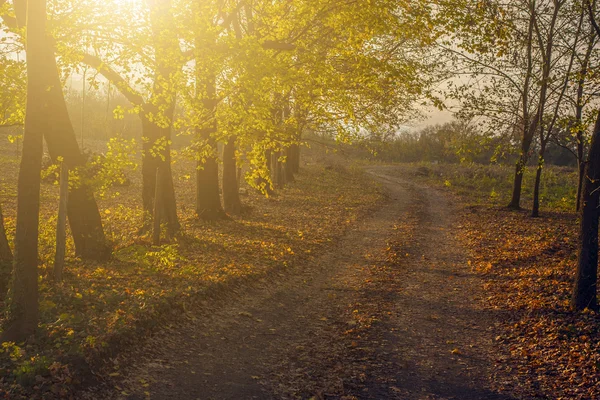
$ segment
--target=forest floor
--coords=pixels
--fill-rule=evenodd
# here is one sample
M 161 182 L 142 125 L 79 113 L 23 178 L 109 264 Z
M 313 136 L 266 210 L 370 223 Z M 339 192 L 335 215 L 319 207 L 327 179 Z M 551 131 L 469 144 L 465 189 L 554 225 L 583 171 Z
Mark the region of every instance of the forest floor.
M 496 361 L 496 333 L 499 329 L 499 313 L 484 308 L 484 278 L 470 267 L 468 252 L 456 235 L 460 220 L 459 206 L 448 195 L 403 176 L 396 167 L 370 166 L 366 171 L 385 186 L 387 197 L 374 211 L 352 223 L 343 235 L 322 247 L 318 255 L 288 271 L 282 271 L 248 285 L 236 287 L 226 295 L 187 311 L 185 320 L 162 329 L 140 346 L 114 359 L 114 372 L 100 385 L 88 390 L 85 395 L 91 399 L 282 399 L 291 398 L 341 399 L 509 399 L 494 389 L 503 378 L 494 368 Z

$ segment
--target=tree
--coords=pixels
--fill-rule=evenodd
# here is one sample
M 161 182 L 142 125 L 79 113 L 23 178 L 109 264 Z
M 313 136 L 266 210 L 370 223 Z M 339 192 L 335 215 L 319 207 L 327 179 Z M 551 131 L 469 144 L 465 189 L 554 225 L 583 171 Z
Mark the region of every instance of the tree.
M 598 271 L 598 236 L 600 213 L 600 113 L 599 111 L 593 132 L 585 170 L 580 209 L 580 218 L 578 256 L 578 261 L 572 300 L 572 306 L 578 310 L 588 309 L 598 310 L 597 293 Z M 595 1 L 585 0 L 586 6 L 590 20 L 598 36 L 600 36 L 600 27 L 597 23 L 594 9 Z
M 598 243 L 600 192 L 600 112 L 593 132 L 585 170 L 580 209 L 580 218 L 578 260 L 572 304 L 575 309 L 581 310 L 586 308 L 597 309 Z
M 38 240 L 40 189 L 40 176 L 43 146 L 43 135 L 50 117 L 49 113 L 53 111 L 46 95 L 48 78 L 52 78 L 53 73 L 46 64 L 51 53 L 46 32 L 46 0 L 28 0 L 27 5 L 28 12 L 27 21 L 27 102 L 23 148 L 18 180 L 17 219 L 15 242 L 14 269 L 11 296 L 9 321 L 2 335 L 1 341 L 22 341 L 35 332 L 38 322 Z
M 572 12 L 563 12 L 566 5 L 566 0 L 556 0 L 551 3 L 553 4 L 550 20 L 546 25 L 547 29 L 542 33 L 539 22 L 534 24 L 535 32 L 538 39 L 543 64 L 542 71 L 540 98 L 537 118 L 539 122 L 539 152 L 534 189 L 532 213 L 532 217 L 539 217 L 539 194 L 546 147 L 551 137 L 555 132 L 555 128 L 560 115 L 563 102 L 571 77 L 571 73 L 575 59 L 575 53 L 578 49 L 585 13 L 582 7 L 579 7 L 579 16 L 575 31 L 565 35 L 567 37 L 565 46 L 567 50 L 561 54 L 556 55 L 557 39 L 556 35 L 557 23 L 564 32 L 566 23 L 562 23 L 561 19 L 571 20 Z M 555 102 L 552 112 L 549 116 L 545 115 L 547 107 L 551 107 L 551 100 Z M 561 70 L 560 60 L 568 64 Z M 554 100 L 548 92 L 558 93 Z M 557 87 L 552 87 L 552 81 L 558 82 Z M 537 20 L 543 20 L 541 16 Z
M 235 151 L 236 147 L 236 136 L 231 136 L 224 145 L 223 152 L 223 170 L 222 174 L 223 186 L 223 198 L 224 210 L 228 213 L 236 215 L 241 213 L 242 209 L 242 205 L 239 195 L 239 191 L 237 178 L 236 157 Z
M 79 148 L 67 109 L 54 51 L 53 40 L 47 33 L 38 38 L 44 42 L 41 46 L 48 49 L 40 54 L 46 58 L 42 61 L 35 60 L 44 64 L 48 72 L 41 75 L 40 79 L 45 79 L 46 91 L 36 94 L 44 96 L 44 100 L 53 111 L 44 114 L 46 126 L 43 132 L 51 158 L 56 162 L 62 158 L 71 170 L 81 169 L 84 179 L 85 175 L 83 170 L 87 161 Z M 68 210 L 69 222 L 76 249 L 76 254 L 86 259 L 104 260 L 110 257 L 110 249 L 106 241 L 102 225 L 102 220 L 90 186 L 83 178 L 78 185 L 73 185 L 70 189 Z M 25 0 L 15 0 L 14 4 L 16 19 L 6 14 L 1 15 L 5 24 L 18 34 L 19 28 L 25 26 L 28 8 Z M 0 0 L 0 4 L 6 1 Z
M 119 15 L 122 20 L 123 31 L 116 32 L 102 41 L 96 40 L 95 32 L 102 29 L 102 23 L 110 23 L 110 18 L 115 18 L 111 8 L 114 4 L 106 3 L 102 13 L 82 16 L 81 24 L 87 27 L 91 26 L 85 36 L 94 44 L 91 48 L 79 45 L 75 50 L 70 48 L 64 49 L 63 55 L 72 63 L 81 63 L 93 68 L 113 85 L 130 103 L 134 110 L 140 117 L 142 129 L 142 201 L 146 216 L 152 216 L 154 212 L 155 193 L 159 193 L 163 196 L 160 200 L 161 209 L 158 214 L 166 224 L 170 236 L 174 235 L 180 228 L 177 212 L 174 186 L 171 168 L 171 140 L 179 75 L 184 61 L 179 42 L 171 0 L 147 1 L 147 7 L 141 10 L 124 9 Z M 156 178 L 159 167 L 163 169 L 161 174 L 163 182 L 159 185 L 163 190 L 156 192 Z M 127 18 L 141 20 L 142 26 L 136 24 L 129 27 Z M 132 59 L 139 63 L 139 68 L 133 71 L 131 67 Z M 151 225 L 148 219 L 144 221 L 144 229 L 149 229 Z M 123 58 L 122 54 L 130 54 L 131 58 Z M 95 54 L 87 53 L 91 49 L 95 50 Z

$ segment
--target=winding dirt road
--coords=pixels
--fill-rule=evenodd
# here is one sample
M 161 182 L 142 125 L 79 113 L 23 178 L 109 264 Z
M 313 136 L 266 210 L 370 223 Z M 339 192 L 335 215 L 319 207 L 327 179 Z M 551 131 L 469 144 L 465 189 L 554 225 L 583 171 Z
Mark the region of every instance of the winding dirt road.
M 389 199 L 376 211 L 360 221 L 313 262 L 266 284 L 240 290 L 180 325 L 163 331 L 149 340 L 115 391 L 101 395 L 107 398 L 145 399 L 267 399 L 308 398 L 325 399 L 507 399 L 491 390 L 489 371 L 494 362 L 494 320 L 480 307 L 481 281 L 468 268 L 466 254 L 454 236 L 458 228 L 455 207 L 440 191 L 422 186 L 405 177 L 395 167 L 370 167 L 366 170 L 387 188 Z M 100 398 L 101 392 L 90 392 L 89 397 Z

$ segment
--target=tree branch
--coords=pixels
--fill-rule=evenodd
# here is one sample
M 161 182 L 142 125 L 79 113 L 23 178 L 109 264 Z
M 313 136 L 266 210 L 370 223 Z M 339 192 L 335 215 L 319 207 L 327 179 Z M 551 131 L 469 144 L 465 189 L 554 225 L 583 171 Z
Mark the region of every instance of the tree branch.
M 4 14 L 1 15 L 1 17 L 4 22 L 9 29 L 17 29 L 18 27 L 17 19 L 16 18 L 11 16 L 4 13 Z M 0 0 L 0 7 L 2 7 L 6 2 L 6 0 Z
M 122 76 L 105 63 L 98 57 L 90 54 L 83 54 L 81 62 L 95 69 L 108 80 L 119 89 L 122 94 L 128 101 L 134 105 L 140 106 L 144 104 L 145 102 L 141 94 L 131 87 Z
M 584 1 L 586 2 L 587 7 L 590 20 L 590 21 L 595 30 L 597 35 L 600 36 L 600 27 L 597 22 L 595 16 L 594 11 L 591 0 Z M 595 6 L 595 2 L 594 0 L 594 4 Z

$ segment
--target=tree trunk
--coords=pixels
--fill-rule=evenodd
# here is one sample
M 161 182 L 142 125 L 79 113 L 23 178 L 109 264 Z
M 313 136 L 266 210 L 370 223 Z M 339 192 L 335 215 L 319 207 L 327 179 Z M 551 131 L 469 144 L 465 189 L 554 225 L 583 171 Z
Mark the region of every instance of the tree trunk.
M 161 208 L 160 214 L 167 226 L 167 232 L 170 237 L 174 236 L 180 228 L 180 224 L 178 220 L 174 187 L 171 166 L 170 143 L 171 127 L 160 127 L 150 120 L 150 115 L 156 115 L 154 108 L 150 108 L 154 111 L 145 111 L 142 117 L 143 141 L 143 149 L 142 180 L 143 184 L 142 193 L 144 210 L 147 216 L 152 216 L 154 212 L 154 205 L 156 190 L 157 169 L 162 168 L 161 176 L 163 181 L 160 200 Z M 173 114 L 165 116 L 170 120 Z
M 516 165 L 513 183 L 513 190 L 511 200 L 507 208 L 517 210 L 521 209 L 520 203 L 521 199 L 523 177 L 529 157 L 529 152 L 537 126 L 537 116 L 532 123 L 525 128 L 523 135 L 521 146 L 521 151 L 519 159 Z
M 546 147 L 546 141 L 542 136 L 541 140 L 541 144 L 539 154 L 538 162 L 534 187 L 533 200 L 533 205 L 532 210 L 531 217 L 535 218 L 539 217 L 539 195 L 541 182 L 541 178 L 543 170 L 544 162 L 544 158 Z
M 296 144 L 293 144 L 292 147 L 293 161 L 292 166 L 292 170 L 294 174 L 298 174 L 300 170 L 300 146 Z
M 196 174 L 197 193 L 196 200 L 196 212 L 201 219 L 208 220 L 215 220 L 222 219 L 226 217 L 222 207 L 219 191 L 218 168 L 218 163 L 216 157 L 206 157 L 204 163 L 198 161 L 198 168 Z M 214 149 L 216 152 L 216 143 Z
M 526 161 L 522 156 L 517 164 L 513 181 L 513 186 L 512 197 L 510 202 L 507 208 L 518 210 L 521 208 L 520 203 L 522 189 L 522 185 L 524 170 L 524 164 Z
M 210 127 L 202 129 L 198 128 L 196 134 L 205 147 L 204 150 L 208 150 L 209 155 L 204 157 L 204 162 L 198 161 L 196 176 L 196 212 L 199 217 L 204 220 L 216 220 L 226 218 L 226 215 L 222 207 L 219 190 L 218 161 L 217 158 L 217 141 L 210 135 L 217 131 L 217 124 L 215 114 L 217 101 L 216 98 L 216 86 L 214 76 L 211 74 L 208 79 L 205 72 L 197 66 L 196 77 L 197 92 L 196 94 L 199 99 L 203 96 L 206 96 L 200 101 L 206 109 L 212 111 L 213 115 L 213 121 Z M 204 48 L 202 39 L 197 37 L 196 42 L 197 60 L 202 56 L 202 52 Z
M 21 342 L 34 333 L 37 327 L 39 310 L 38 299 L 38 246 L 40 191 L 40 177 L 43 148 L 43 136 L 51 116 L 47 93 L 47 82 L 54 73 L 46 64 L 49 58 L 50 48 L 46 45 L 46 0 L 28 0 L 28 6 L 26 52 L 28 82 L 27 83 L 27 101 L 23 147 L 18 180 L 17 217 L 13 279 L 8 323 L 1 337 L 2 342 L 9 341 Z
M 166 223 L 168 236 L 174 236 L 180 229 L 177 213 L 173 179 L 172 176 L 170 146 L 172 124 L 174 113 L 176 93 L 172 79 L 175 74 L 182 64 L 181 54 L 177 35 L 169 28 L 176 25 L 171 10 L 171 0 L 157 0 L 148 3 L 150 7 L 150 21 L 156 67 L 151 100 L 144 105 L 141 115 L 142 120 L 143 146 L 143 163 L 142 167 L 143 181 L 142 195 L 143 199 L 143 205 L 146 215 L 153 215 L 157 181 L 157 169 L 161 169 L 161 176 L 163 181 L 159 183 L 161 198 L 159 202 L 161 207 L 160 214 Z
M 600 113 L 597 118 L 591 142 L 588 160 L 585 170 L 580 210 L 580 220 L 578 262 L 572 304 L 575 309 L 580 310 L 587 308 L 597 310 L 597 282 L 598 260 L 598 237 L 600 194 Z
M 156 193 L 154 197 L 153 224 L 153 228 L 152 232 L 153 238 L 153 246 L 160 246 L 161 230 L 161 216 L 162 212 L 161 207 L 162 198 L 161 194 L 163 189 L 162 184 L 163 180 L 161 172 L 163 168 L 159 166 L 156 171 L 156 181 L 155 187 Z
M 271 166 L 273 177 L 273 184 L 276 189 L 283 189 L 284 185 L 283 178 L 283 173 L 282 164 L 279 159 L 280 159 L 281 154 L 280 150 L 272 153 L 272 162 Z
M 13 257 L 6 234 L 1 206 L 0 208 L 0 301 L 4 301 L 6 294 L 8 290 L 8 285 L 10 280 L 10 276 L 12 271 L 12 267 Z
M 532 77 L 533 63 L 533 36 L 535 21 L 535 17 L 534 13 L 530 13 L 530 18 L 528 26 L 527 47 L 527 72 L 524 84 L 521 102 L 523 107 L 522 114 L 522 125 L 523 133 L 521 141 L 521 151 L 518 162 L 515 167 L 515 174 L 513 182 L 513 190 L 511 200 L 507 207 L 511 209 L 517 210 L 521 208 L 520 204 L 522 189 L 523 176 L 528 159 L 530 146 L 536 130 L 533 126 L 537 127 L 537 118 L 534 118 L 534 121 L 530 123 L 529 95 L 530 89 L 530 82 Z
M 235 153 L 235 146 L 236 138 L 232 136 L 228 140 L 223 149 L 223 162 L 222 183 L 224 208 L 227 213 L 235 215 L 239 215 L 242 211 L 242 207 L 237 184 L 237 173 Z
M 540 155 L 540 160 L 536 171 L 536 175 L 534 187 L 533 200 L 533 204 L 531 216 L 535 218 L 539 217 L 539 194 L 540 188 L 541 178 L 543 167 L 543 160 Z
M 294 182 L 295 178 L 294 179 L 293 164 L 293 156 L 294 158 L 292 146 L 285 148 L 286 160 L 284 167 L 286 182 Z
M 578 177 L 578 187 L 576 203 L 576 212 L 580 211 L 581 198 L 584 174 L 585 170 L 584 155 L 584 133 L 581 128 L 584 104 L 584 91 L 587 78 L 590 59 L 596 42 L 596 36 L 593 30 L 589 38 L 587 50 L 579 72 L 576 101 L 575 123 L 577 127 L 577 156 L 579 176 Z
M 84 166 L 86 161 L 79 148 L 62 89 L 62 85 L 51 40 L 47 36 L 39 37 L 38 47 L 44 47 L 37 61 L 44 66 L 45 70 L 42 78 L 47 89 L 37 95 L 43 96 L 48 108 L 48 112 L 45 121 L 44 135 L 50 156 L 56 164 L 61 157 L 71 171 Z M 71 188 L 68 217 L 75 245 L 77 255 L 84 259 L 103 260 L 110 258 L 111 251 L 106 241 L 100 214 L 90 186 L 84 180 L 79 185 Z M 14 3 L 18 21 L 26 21 L 26 1 Z
M 61 163 L 60 174 L 59 204 L 56 235 L 56 249 L 54 263 L 54 278 L 57 283 L 62 281 L 65 260 L 66 248 L 66 231 L 67 213 L 68 201 L 69 171 L 65 163 Z
M 256 178 L 255 183 L 257 187 L 261 188 L 260 192 L 269 196 L 273 195 L 274 193 L 273 189 L 271 175 L 272 177 L 271 168 L 271 150 L 267 149 L 264 153 L 265 161 L 266 175 L 271 179 L 267 179 L 262 176 Z
M 581 200 L 583 185 L 585 170 L 585 162 L 582 161 L 578 161 L 578 187 L 576 199 L 576 211 L 579 212 L 580 210 Z

